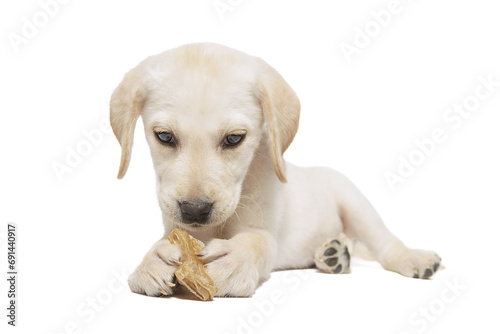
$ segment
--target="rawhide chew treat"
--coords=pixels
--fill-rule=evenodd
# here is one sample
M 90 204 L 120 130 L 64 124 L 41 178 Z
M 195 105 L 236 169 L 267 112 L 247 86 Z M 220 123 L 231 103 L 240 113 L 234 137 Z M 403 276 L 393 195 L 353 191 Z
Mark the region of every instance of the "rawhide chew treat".
M 206 271 L 204 263 L 200 260 L 196 254 L 203 250 L 204 244 L 190 235 L 186 231 L 175 228 L 170 234 L 167 240 L 171 243 L 179 246 L 182 252 L 181 259 L 182 264 L 177 269 L 175 272 L 175 276 L 180 283 L 185 286 L 202 301 L 212 300 L 217 288 L 215 284 Z

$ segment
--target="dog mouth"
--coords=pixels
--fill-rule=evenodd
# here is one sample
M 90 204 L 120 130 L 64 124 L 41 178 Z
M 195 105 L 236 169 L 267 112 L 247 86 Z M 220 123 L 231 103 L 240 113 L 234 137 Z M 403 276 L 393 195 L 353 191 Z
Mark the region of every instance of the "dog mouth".
M 173 219 L 174 225 L 175 225 L 179 228 L 189 231 L 202 230 L 205 228 L 211 228 L 218 225 L 219 223 L 218 221 L 208 218 L 206 220 L 202 221 L 196 221 L 186 220 L 182 218 L 179 213 L 179 215 Z
M 189 228 L 198 229 L 202 227 L 205 227 L 209 224 L 203 223 L 205 224 L 193 223 L 188 223 L 182 222 L 181 225 L 185 228 Z

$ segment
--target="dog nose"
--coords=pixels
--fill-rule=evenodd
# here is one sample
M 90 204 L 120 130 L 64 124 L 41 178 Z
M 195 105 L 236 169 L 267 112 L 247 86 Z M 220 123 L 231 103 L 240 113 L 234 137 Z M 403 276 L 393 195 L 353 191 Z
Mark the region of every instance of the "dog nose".
M 196 222 L 198 223 L 202 223 L 206 222 L 211 211 L 212 207 L 212 203 L 201 201 L 184 201 L 179 203 L 183 220 L 188 223 L 192 223 Z

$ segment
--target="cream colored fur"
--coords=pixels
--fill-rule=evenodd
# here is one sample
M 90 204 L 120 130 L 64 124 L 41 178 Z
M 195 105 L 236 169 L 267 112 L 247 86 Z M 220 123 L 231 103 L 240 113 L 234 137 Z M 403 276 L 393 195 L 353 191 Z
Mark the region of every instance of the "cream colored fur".
M 138 116 L 142 118 L 156 173 L 158 201 L 162 211 L 165 234 L 150 250 L 128 281 L 132 291 L 153 296 L 172 293 L 173 274 L 180 257 L 179 249 L 165 240 L 174 227 L 184 228 L 207 245 L 201 257 L 206 261 L 208 271 L 218 287 L 218 296 L 251 296 L 262 281 L 267 279 L 273 270 L 311 267 L 315 250 L 329 238 L 334 238 L 343 233 L 356 242 L 357 247 L 366 248 L 383 267 L 409 277 L 424 277 L 424 271 L 440 260 L 434 252 L 409 249 L 386 228 L 372 206 L 353 184 L 338 172 L 325 168 L 299 168 L 283 161 L 282 156 L 292 141 L 298 128 L 300 105 L 296 94 L 278 73 L 262 60 L 220 45 L 203 43 L 187 45 L 147 58 L 128 73 L 111 97 L 111 122 L 114 132 L 122 147 L 122 154 L 118 178 L 124 177 L 130 161 L 134 130 Z M 214 203 L 208 224 L 184 224 L 178 203 L 185 200 L 206 200 Z M 226 136 L 235 133 L 247 133 L 242 143 L 234 148 L 223 148 L 221 144 Z M 173 147 L 162 144 L 155 136 L 155 130 L 174 134 L 177 143 Z

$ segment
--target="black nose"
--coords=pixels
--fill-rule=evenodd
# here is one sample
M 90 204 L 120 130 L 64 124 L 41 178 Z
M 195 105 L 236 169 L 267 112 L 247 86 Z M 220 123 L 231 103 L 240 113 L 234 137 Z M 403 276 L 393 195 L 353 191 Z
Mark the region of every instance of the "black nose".
M 179 204 L 183 220 L 188 223 L 204 223 L 207 221 L 212 208 L 212 203 L 200 201 L 182 201 L 184 202 L 179 202 Z

